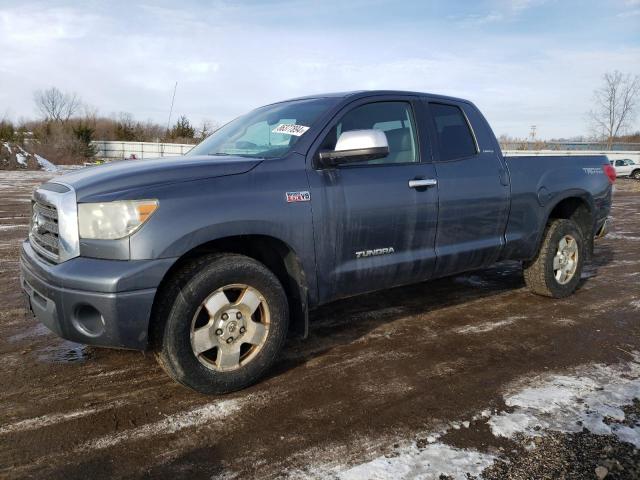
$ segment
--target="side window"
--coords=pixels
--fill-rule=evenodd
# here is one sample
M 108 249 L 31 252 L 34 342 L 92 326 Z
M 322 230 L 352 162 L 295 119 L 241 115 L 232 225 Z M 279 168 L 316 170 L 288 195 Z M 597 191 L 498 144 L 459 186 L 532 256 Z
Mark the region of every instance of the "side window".
M 459 107 L 455 106 L 436 103 L 430 103 L 430 109 L 434 119 L 440 150 L 440 160 L 445 161 L 475 155 L 477 152 L 476 145 L 472 133 L 465 117 Z
M 625 164 L 623 160 L 616 160 L 616 166 L 624 166 Z
M 358 164 L 371 164 L 410 163 L 419 161 L 417 152 L 416 131 L 410 104 L 406 102 L 380 102 L 363 105 L 355 108 L 344 115 L 328 134 L 320 149 L 334 149 L 338 138 L 343 133 L 347 131 L 365 129 L 377 129 L 385 133 L 389 147 L 389 155 L 383 158 L 357 163 Z

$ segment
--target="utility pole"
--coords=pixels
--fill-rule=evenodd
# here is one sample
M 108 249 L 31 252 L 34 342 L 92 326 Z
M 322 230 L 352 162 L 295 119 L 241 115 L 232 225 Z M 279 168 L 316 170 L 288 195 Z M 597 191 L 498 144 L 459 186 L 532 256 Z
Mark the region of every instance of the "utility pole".
M 535 142 L 536 132 L 537 126 L 535 125 L 531 125 L 530 136 L 530 140 L 531 142 Z

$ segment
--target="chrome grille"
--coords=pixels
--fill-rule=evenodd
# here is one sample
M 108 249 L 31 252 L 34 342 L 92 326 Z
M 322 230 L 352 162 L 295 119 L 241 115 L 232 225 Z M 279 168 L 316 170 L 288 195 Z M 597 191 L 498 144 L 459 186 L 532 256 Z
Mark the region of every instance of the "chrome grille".
M 39 253 L 47 259 L 57 262 L 59 258 L 60 242 L 59 235 L 58 212 L 55 206 L 45 204 L 38 200 L 32 201 L 32 214 L 30 230 L 30 238 L 33 248 Z

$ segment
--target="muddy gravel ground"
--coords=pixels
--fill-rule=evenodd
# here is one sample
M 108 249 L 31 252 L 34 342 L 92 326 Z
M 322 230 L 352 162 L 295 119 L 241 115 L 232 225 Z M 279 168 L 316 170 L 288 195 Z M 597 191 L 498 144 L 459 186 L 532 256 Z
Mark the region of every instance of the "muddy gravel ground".
M 555 300 L 531 295 L 524 286 L 519 263 L 505 263 L 486 270 L 337 302 L 313 312 L 309 339 L 289 341 L 281 360 L 262 383 L 238 393 L 220 397 L 201 396 L 170 381 L 150 354 L 87 347 L 62 340 L 25 315 L 19 284 L 18 257 L 20 241 L 26 236 L 31 190 L 51 175 L 39 172 L 2 172 L 0 176 L 0 478 L 339 478 L 343 479 L 394 478 L 640 478 L 640 183 L 620 179 L 616 185 L 613 233 L 597 243 L 594 261 L 586 268 L 580 290 L 569 299 Z

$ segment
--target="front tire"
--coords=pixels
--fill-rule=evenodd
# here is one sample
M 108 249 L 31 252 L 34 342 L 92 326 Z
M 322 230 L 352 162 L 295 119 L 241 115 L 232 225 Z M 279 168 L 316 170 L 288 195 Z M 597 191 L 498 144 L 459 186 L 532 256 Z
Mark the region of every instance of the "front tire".
M 547 226 L 541 246 L 535 258 L 524 265 L 524 279 L 528 287 L 533 293 L 554 298 L 563 298 L 572 294 L 576 289 L 579 283 L 585 259 L 585 241 L 579 228 L 572 220 L 562 219 L 554 219 Z
M 640 180 L 640 169 L 633 171 L 630 176 L 634 179 L 636 180 Z
M 161 323 L 158 360 L 170 376 L 181 384 L 205 394 L 224 394 L 244 388 L 256 382 L 275 361 L 285 341 L 289 322 L 288 304 L 284 290 L 276 276 L 261 263 L 246 256 L 234 254 L 215 254 L 197 258 L 180 269 L 161 293 L 161 303 L 158 309 L 158 318 Z

